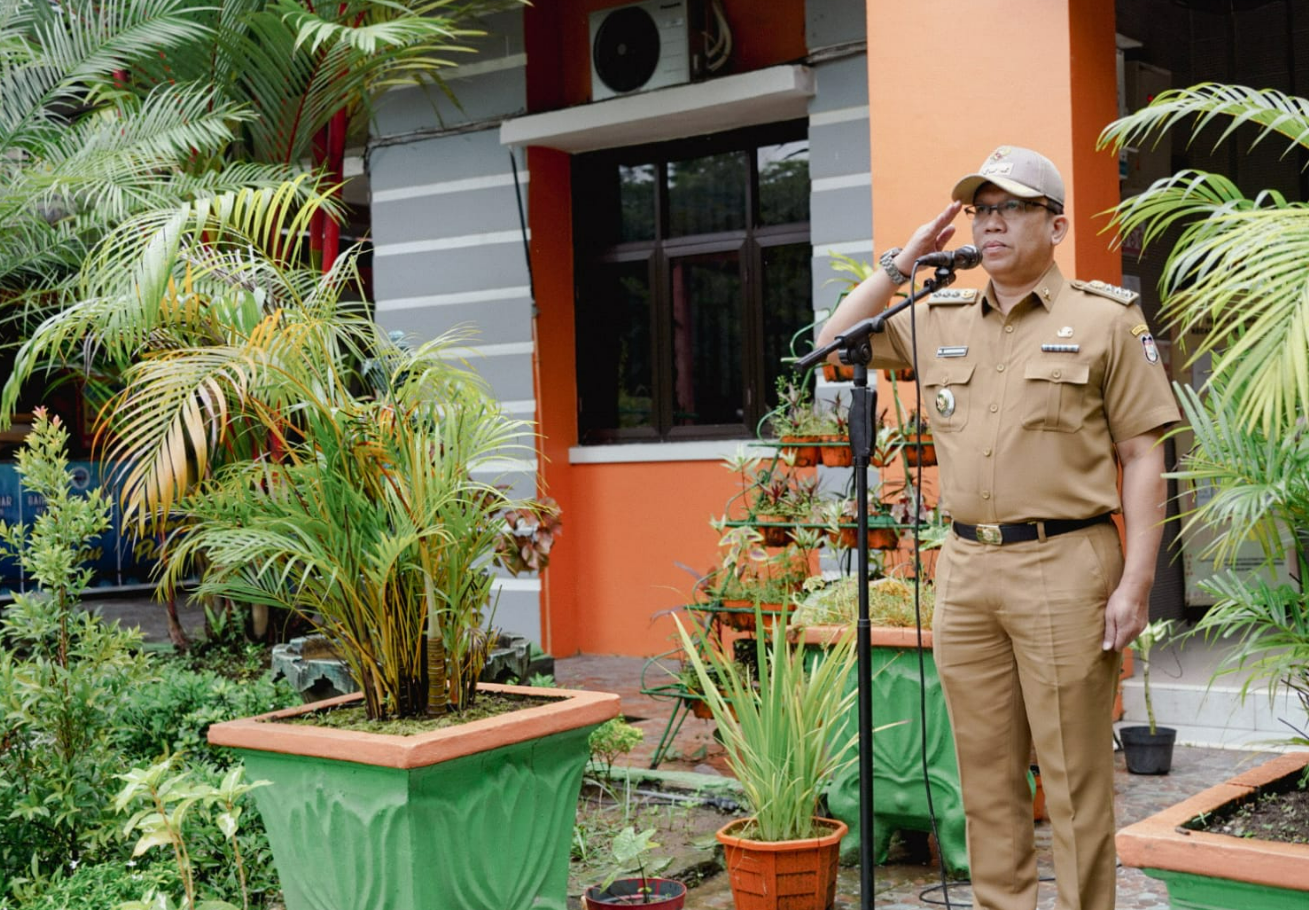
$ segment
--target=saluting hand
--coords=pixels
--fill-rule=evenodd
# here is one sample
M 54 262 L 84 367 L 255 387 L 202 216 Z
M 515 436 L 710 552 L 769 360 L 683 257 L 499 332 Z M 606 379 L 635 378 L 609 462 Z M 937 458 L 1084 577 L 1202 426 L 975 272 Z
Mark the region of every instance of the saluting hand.
M 962 207 L 962 202 L 952 202 L 938 215 L 932 220 L 920 226 L 909 239 L 901 252 L 896 258 L 896 264 L 906 275 L 910 270 L 915 260 L 930 253 L 942 250 L 955 234 L 957 230 L 951 222 L 956 218 Z

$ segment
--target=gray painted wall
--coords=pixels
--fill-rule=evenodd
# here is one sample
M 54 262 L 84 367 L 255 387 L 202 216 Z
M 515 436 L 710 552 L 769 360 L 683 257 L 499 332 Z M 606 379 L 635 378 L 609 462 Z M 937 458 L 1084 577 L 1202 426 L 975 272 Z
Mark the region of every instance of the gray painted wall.
M 481 26 L 491 34 L 472 42 L 479 52 L 446 79 L 458 107 L 437 90 L 401 89 L 388 94 L 378 103 L 368 157 L 374 243 L 374 286 L 379 324 L 427 340 L 458 326 L 474 325 L 479 331 L 468 359 L 515 418 L 534 418 L 531 346 L 531 303 L 526 255 L 511 153 L 498 143 L 499 121 L 526 110 L 521 11 L 488 16 Z M 535 577 L 512 578 L 504 576 L 494 619 L 496 626 L 540 640 L 540 583 Z M 510 485 L 515 495 L 529 495 L 535 491 L 536 468 L 528 440 L 529 449 L 505 454 L 516 461 L 477 477 Z M 516 163 L 525 212 L 527 175 L 520 156 Z

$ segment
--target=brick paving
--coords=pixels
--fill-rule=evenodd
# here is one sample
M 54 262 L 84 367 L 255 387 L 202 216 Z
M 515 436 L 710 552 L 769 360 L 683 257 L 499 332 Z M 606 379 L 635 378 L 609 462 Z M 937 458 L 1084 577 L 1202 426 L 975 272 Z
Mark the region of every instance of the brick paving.
M 676 661 L 648 664 L 644 659 L 586 654 L 556 661 L 556 678 L 563 686 L 617 692 L 622 698 L 622 710 L 629 720 L 645 731 L 645 740 L 623 763 L 635 767 L 647 767 L 675 705 L 673 701 L 642 695 L 642 671 L 649 689 L 670 682 L 677 669 Z M 1115 809 L 1120 826 L 1132 823 L 1260 762 L 1265 756 L 1252 752 L 1177 747 L 1172 772 L 1163 776 L 1128 775 L 1121 756 L 1117 756 Z M 876 868 L 874 905 L 882 910 L 913 910 L 946 906 L 936 865 L 894 861 Z M 687 718 L 659 768 L 712 774 L 725 772 L 721 748 L 713 738 L 713 721 Z M 1135 869 L 1119 868 L 1117 905 L 1120 910 L 1170 910 L 1164 885 Z M 719 873 L 689 891 L 686 910 L 726 910 L 733 907 L 726 873 Z M 859 906 L 860 875 L 858 867 L 841 867 L 836 908 L 850 910 Z M 1049 824 L 1037 823 L 1038 866 L 1043 879 L 1053 876 Z M 950 907 L 969 907 L 971 895 L 966 884 L 950 884 Z M 1056 896 L 1053 883 L 1041 884 L 1037 910 L 1053 910 Z

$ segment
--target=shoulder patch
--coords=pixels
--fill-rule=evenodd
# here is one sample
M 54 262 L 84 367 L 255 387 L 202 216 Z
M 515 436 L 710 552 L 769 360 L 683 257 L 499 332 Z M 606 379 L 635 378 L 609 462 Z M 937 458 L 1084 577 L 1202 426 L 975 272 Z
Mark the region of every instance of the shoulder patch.
M 975 303 L 979 296 L 978 291 L 974 289 L 960 289 L 946 288 L 937 291 L 927 298 L 927 304 L 965 305 Z
M 1124 305 L 1129 305 L 1136 302 L 1139 297 L 1138 293 L 1106 282 L 1097 280 L 1089 281 L 1074 280 L 1069 283 L 1076 289 L 1114 300 Z

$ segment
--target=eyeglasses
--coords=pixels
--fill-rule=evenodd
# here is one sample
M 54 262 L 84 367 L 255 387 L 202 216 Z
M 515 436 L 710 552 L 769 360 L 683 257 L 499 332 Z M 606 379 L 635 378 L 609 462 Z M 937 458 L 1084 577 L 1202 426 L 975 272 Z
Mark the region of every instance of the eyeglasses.
M 985 218 L 994 213 L 1000 215 L 1003 220 L 1007 221 L 1012 220 L 1034 208 L 1041 208 L 1056 214 L 1060 214 L 1059 210 L 1046 203 L 1027 200 L 1011 199 L 1000 203 L 969 206 L 963 208 L 964 213 L 971 219 Z

